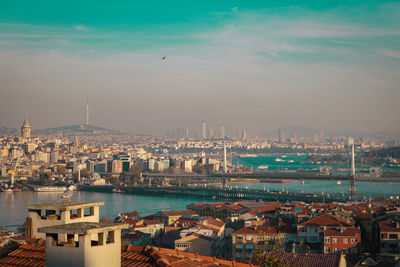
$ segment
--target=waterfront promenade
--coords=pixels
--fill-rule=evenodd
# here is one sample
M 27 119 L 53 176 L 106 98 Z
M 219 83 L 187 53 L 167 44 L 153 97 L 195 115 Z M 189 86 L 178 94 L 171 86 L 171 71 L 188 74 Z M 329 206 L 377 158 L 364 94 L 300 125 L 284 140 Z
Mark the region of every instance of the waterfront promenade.
M 216 198 L 230 200 L 241 200 L 258 199 L 266 201 L 279 201 L 283 202 L 290 201 L 317 202 L 324 202 L 328 203 L 335 202 L 343 202 L 347 201 L 347 198 L 340 196 L 332 196 L 321 194 L 311 194 L 296 192 L 268 191 L 253 189 L 232 189 L 216 187 L 204 187 L 200 186 L 196 187 L 168 186 L 129 186 L 125 187 L 118 187 L 125 193 L 143 195 L 166 196 L 198 197 L 202 197 L 210 199 Z M 100 186 L 79 186 L 79 190 L 97 192 L 107 192 L 111 193 L 114 186 L 110 185 Z

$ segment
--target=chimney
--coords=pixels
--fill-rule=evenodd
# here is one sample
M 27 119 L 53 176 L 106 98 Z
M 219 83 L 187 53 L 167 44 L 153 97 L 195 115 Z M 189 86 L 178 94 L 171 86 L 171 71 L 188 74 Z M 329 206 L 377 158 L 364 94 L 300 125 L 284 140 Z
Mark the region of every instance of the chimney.
M 344 230 L 342 225 L 341 227 L 340 225 L 339 229 L 342 234 Z
M 397 221 L 396 224 L 396 228 L 399 229 L 400 227 L 400 222 Z

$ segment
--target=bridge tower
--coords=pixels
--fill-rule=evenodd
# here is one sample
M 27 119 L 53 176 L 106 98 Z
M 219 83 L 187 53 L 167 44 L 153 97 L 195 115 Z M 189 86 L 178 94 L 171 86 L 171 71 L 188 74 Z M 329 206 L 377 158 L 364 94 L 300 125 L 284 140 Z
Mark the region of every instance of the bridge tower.
M 355 156 L 354 139 L 352 138 L 350 138 L 348 143 L 352 146 L 351 155 L 351 172 L 352 180 L 350 181 L 349 192 L 349 199 L 354 199 L 356 196 L 357 191 L 356 186 L 356 181 L 355 162 Z

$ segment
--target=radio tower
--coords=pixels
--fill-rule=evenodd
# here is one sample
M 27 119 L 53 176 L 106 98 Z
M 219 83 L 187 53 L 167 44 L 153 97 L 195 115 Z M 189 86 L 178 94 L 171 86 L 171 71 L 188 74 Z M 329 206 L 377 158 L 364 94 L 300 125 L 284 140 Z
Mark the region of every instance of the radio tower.
M 354 139 L 352 138 L 349 139 L 349 143 L 352 147 L 351 160 L 351 175 L 353 179 L 351 180 L 349 188 L 349 197 L 350 199 L 354 199 L 356 195 L 357 191 L 356 186 L 356 182 L 355 163 L 355 154 L 354 143 Z
M 86 126 L 90 125 L 89 124 L 89 108 L 88 99 L 88 95 L 87 93 L 87 97 L 86 112 Z

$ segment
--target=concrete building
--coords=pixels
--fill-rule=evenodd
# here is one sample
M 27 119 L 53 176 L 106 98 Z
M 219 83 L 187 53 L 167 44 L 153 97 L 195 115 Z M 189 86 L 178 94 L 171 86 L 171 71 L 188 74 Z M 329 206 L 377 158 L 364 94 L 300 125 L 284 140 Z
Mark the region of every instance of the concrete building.
M 328 229 L 323 231 L 324 241 L 324 248 L 323 253 L 334 253 L 353 254 L 357 254 L 361 253 L 361 235 L 357 228 L 348 228 L 346 229 L 340 228 L 336 229 Z
M 48 202 L 32 204 L 27 205 L 28 211 L 28 216 L 26 220 L 26 236 L 32 238 L 38 238 L 45 239 L 45 233 L 38 233 L 38 228 L 82 222 L 99 222 L 99 207 L 104 205 L 104 202 L 68 201 L 61 201 L 57 202 Z
M 201 130 L 201 137 L 202 139 L 206 139 L 208 138 L 207 133 L 208 132 L 207 129 L 207 124 L 206 122 L 202 122 L 201 127 L 202 125 Z
M 386 220 L 388 221 L 381 222 L 379 223 L 380 237 L 380 252 L 383 253 L 400 253 L 400 221 L 398 220 Z
M 128 225 L 112 223 L 97 223 L 81 222 L 76 223 L 52 226 L 39 228 L 39 232 L 46 236 L 46 267 L 54 267 L 82 266 L 89 267 L 121 267 L 121 229 L 126 228 Z

